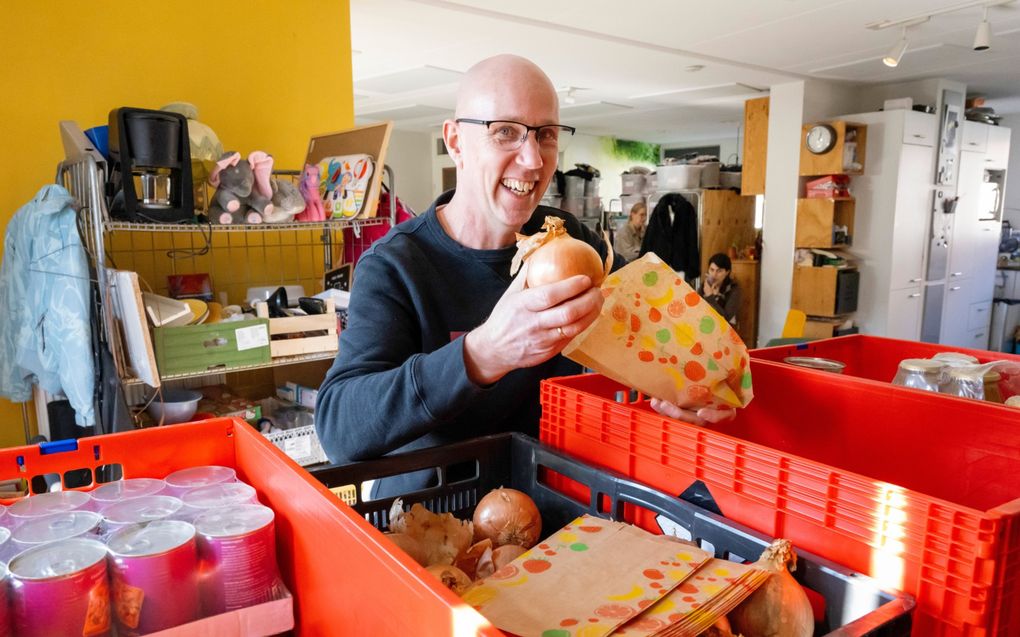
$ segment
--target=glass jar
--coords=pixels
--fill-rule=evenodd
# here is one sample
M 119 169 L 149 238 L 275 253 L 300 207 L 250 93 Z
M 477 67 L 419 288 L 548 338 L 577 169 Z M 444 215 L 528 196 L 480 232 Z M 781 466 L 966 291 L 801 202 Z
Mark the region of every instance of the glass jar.
M 985 399 L 985 380 L 981 369 L 971 366 L 951 367 L 947 369 L 946 380 L 941 391 L 949 395 L 980 400 Z
M 928 359 L 905 359 L 900 362 L 898 370 L 892 384 L 919 389 L 927 391 L 938 392 L 944 365 L 940 362 Z
M 1002 379 L 1000 374 L 994 370 L 990 370 L 984 374 L 983 380 L 984 384 L 984 400 L 991 402 L 1002 404 L 1003 400 L 1000 389 L 1000 384 Z

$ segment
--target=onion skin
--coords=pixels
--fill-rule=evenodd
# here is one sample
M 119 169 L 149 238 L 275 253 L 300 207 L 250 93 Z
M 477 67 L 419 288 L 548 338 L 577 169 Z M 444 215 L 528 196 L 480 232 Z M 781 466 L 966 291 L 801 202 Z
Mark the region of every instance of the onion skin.
M 814 633 L 814 617 L 811 605 L 804 591 L 791 574 L 787 567 L 796 568 L 796 556 L 789 540 L 776 540 L 765 550 L 755 566 L 768 570 L 773 573 L 761 587 L 728 614 L 728 618 L 734 631 L 757 637 L 811 637 Z
M 388 533 L 384 536 L 406 553 L 419 564 L 423 566 L 428 566 L 427 552 L 418 539 L 405 533 Z
M 524 547 L 512 544 L 508 544 L 499 547 L 493 550 L 492 559 L 495 570 L 498 570 L 516 559 L 521 555 L 527 551 Z
M 541 516 L 533 500 L 525 494 L 517 490 L 506 488 L 500 488 L 489 492 L 478 503 L 473 518 L 473 523 L 476 542 L 485 539 L 490 539 L 495 547 L 513 544 L 528 548 L 532 547 L 538 540 L 541 533 Z
M 455 566 L 449 565 L 435 565 L 427 567 L 426 570 L 440 581 L 443 585 L 451 590 L 460 596 L 471 584 L 471 580 L 465 573 Z
M 575 239 L 566 234 L 562 234 L 553 238 L 536 250 L 528 259 L 527 283 L 528 287 L 536 287 L 561 281 L 576 275 L 584 275 L 590 278 L 593 286 L 599 286 L 605 277 L 604 264 L 595 249 L 585 242 Z

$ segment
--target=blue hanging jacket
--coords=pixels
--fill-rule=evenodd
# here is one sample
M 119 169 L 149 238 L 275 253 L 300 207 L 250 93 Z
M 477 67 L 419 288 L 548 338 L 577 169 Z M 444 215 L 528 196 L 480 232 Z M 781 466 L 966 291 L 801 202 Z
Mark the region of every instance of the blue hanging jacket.
M 0 394 L 17 403 L 31 399 L 31 383 L 36 382 L 48 393 L 64 393 L 75 411 L 76 425 L 91 426 L 95 425 L 94 400 L 95 383 L 89 307 L 89 273 L 86 255 L 77 229 L 75 202 L 66 189 L 57 185 L 49 185 L 42 188 L 32 200 L 19 209 L 7 226 L 4 242 L 3 264 L 0 268 L 0 318 Z

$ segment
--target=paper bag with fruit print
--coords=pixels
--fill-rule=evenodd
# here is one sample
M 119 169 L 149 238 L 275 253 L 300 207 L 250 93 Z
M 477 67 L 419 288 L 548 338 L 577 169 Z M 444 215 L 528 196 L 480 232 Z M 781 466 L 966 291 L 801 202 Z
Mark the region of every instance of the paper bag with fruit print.
M 689 410 L 704 407 L 745 407 L 753 397 L 747 348 L 731 325 L 673 270 L 654 254 L 649 253 L 607 277 L 601 288 L 605 301 L 600 315 L 591 326 L 572 340 L 562 353 L 569 358 L 648 396 L 667 400 Z

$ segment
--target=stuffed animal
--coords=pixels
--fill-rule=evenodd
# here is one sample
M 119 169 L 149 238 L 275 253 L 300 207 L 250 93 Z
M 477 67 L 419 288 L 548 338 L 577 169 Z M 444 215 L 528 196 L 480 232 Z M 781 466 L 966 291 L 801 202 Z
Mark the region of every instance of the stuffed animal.
M 304 211 L 297 215 L 296 220 L 301 221 L 321 221 L 326 219 L 322 198 L 319 191 L 320 177 L 320 168 L 316 165 L 306 164 L 303 173 L 299 186 L 300 192 L 306 204 Z
M 287 179 L 272 179 L 271 184 L 273 193 L 272 200 L 273 211 L 264 215 L 264 221 L 268 223 L 282 223 L 291 221 L 295 216 L 303 211 L 306 206 L 305 201 L 297 186 Z
M 272 157 L 260 151 L 256 151 L 250 154 L 247 161 L 242 161 L 239 152 L 225 152 L 217 162 L 209 178 L 209 183 L 217 188 L 209 213 L 211 219 L 215 219 L 219 224 L 261 223 L 265 214 L 273 213 L 272 190 L 269 180 L 272 168 Z

